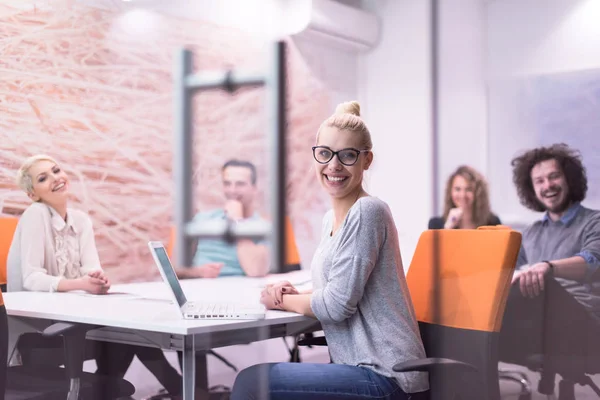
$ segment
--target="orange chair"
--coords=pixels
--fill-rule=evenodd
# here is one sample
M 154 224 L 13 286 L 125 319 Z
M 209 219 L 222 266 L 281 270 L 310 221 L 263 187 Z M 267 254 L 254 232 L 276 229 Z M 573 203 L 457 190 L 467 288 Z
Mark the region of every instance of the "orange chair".
M 285 218 L 286 240 L 286 253 L 285 257 L 286 261 L 280 272 L 283 273 L 301 269 L 301 262 L 293 227 L 290 219 L 287 215 Z
M 0 217 L 0 287 L 3 292 L 6 292 L 7 278 L 7 257 L 18 222 L 18 218 L 12 217 Z
M 499 334 L 511 280 L 521 243 L 521 234 L 506 227 L 492 227 L 481 227 L 476 230 L 428 230 L 421 235 L 407 275 L 407 281 L 427 358 L 400 363 L 393 366 L 396 372 L 427 371 L 430 377 L 431 399 L 500 400 L 498 372 L 498 346 Z M 326 343 L 323 337 L 299 341 L 301 345 L 321 345 Z
M 419 322 L 443 324 L 450 327 L 495 332 L 499 331 L 510 282 L 520 246 L 520 234 L 505 227 L 481 227 L 475 230 L 454 230 L 426 231 L 421 235 L 407 275 L 407 281 L 417 316 Z M 438 262 L 439 280 L 435 284 L 439 291 L 440 310 L 436 310 L 433 302 L 436 298 L 431 294 L 436 261 Z M 438 320 L 434 322 L 434 315 L 437 311 Z
M 296 242 L 294 231 L 290 218 L 286 215 L 285 219 L 286 239 L 286 262 L 280 272 L 284 273 L 302 269 L 301 268 L 301 264 L 300 257 Z M 169 258 L 173 259 L 175 243 L 175 237 L 176 233 L 174 228 L 171 228 L 169 239 L 168 243 L 166 247 Z
M 6 309 L 4 304 L 3 297 L 2 293 L 0 291 L 0 361 L 1 359 L 0 368 L 0 398 L 4 398 L 6 393 L 6 386 L 7 380 L 8 366 L 6 361 L 8 358 L 8 338 L 9 334 L 8 329 L 8 321 Z
M 421 236 L 407 275 L 407 281 L 428 359 L 394 365 L 394 370 L 399 371 L 421 370 L 430 372 L 431 399 L 453 398 L 452 393 L 461 399 L 483 399 L 496 400 L 500 399 L 498 368 L 498 347 L 499 333 L 512 277 L 521 243 L 521 234 L 506 227 L 481 227 L 476 230 L 432 230 L 424 232 Z

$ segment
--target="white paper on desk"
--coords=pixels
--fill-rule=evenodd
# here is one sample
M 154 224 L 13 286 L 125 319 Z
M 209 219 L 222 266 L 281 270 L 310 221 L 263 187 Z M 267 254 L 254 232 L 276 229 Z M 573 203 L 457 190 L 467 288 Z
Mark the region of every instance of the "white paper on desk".
M 260 286 L 264 287 L 268 284 L 276 283 L 282 281 L 288 281 L 294 286 L 301 286 L 310 285 L 312 281 L 310 271 L 304 270 L 299 270 L 286 273 L 278 274 L 271 274 L 267 276 Z
M 107 296 L 111 298 L 139 298 L 140 296 L 136 294 L 124 292 L 110 292 L 103 294 L 94 294 L 83 291 L 76 290 L 78 291 L 74 291 L 68 292 L 75 294 L 87 297 L 107 297 Z
M 173 304 L 173 300 L 172 300 L 168 298 L 148 297 L 146 296 L 137 296 L 133 299 L 138 300 L 144 300 L 153 301 L 170 304 Z

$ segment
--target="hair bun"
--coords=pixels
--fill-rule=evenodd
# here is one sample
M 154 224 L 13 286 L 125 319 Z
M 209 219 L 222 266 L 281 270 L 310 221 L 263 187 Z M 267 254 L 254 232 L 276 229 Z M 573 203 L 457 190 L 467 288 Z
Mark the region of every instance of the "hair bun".
M 356 101 L 348 101 L 350 102 L 345 102 L 341 103 L 336 107 L 335 114 L 350 114 L 361 117 L 360 116 L 360 104 Z

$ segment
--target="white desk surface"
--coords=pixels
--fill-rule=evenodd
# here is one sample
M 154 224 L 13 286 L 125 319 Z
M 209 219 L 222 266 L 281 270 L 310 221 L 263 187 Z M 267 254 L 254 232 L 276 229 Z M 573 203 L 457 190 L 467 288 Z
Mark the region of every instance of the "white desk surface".
M 115 285 L 111 288 L 112 295 L 93 295 L 82 293 L 11 292 L 3 294 L 8 316 L 24 317 L 82 323 L 145 331 L 186 335 L 265 327 L 282 323 L 306 322 L 312 319 L 298 314 L 278 311 L 268 311 L 264 320 L 184 320 L 169 296 L 169 290 L 165 283 L 161 281 Z M 297 271 L 293 273 L 274 275 L 264 278 L 230 277 L 213 279 L 182 280 L 181 283 L 188 300 L 220 302 L 242 302 L 246 304 L 259 303 L 260 290 L 268 283 L 285 279 L 294 284 L 303 286 L 309 283 L 310 271 Z

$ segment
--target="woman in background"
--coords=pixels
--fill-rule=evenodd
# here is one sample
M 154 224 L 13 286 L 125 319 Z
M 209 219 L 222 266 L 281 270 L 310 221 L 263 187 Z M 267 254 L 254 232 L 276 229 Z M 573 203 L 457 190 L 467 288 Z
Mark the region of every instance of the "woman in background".
M 444 205 L 444 213 L 442 217 L 434 217 L 429 220 L 428 229 L 475 229 L 480 226 L 489 225 L 500 225 L 501 221 L 496 215 L 491 212 L 490 207 L 489 195 L 487 183 L 482 175 L 472 167 L 464 165 L 457 168 L 451 175 L 448 180 L 446 185 Z
M 63 292 L 79 290 L 98 295 L 106 294 L 110 288 L 110 283 L 101 266 L 96 247 L 91 219 L 85 212 L 68 207 L 69 187 L 69 177 L 53 158 L 45 155 L 37 155 L 27 159 L 18 170 L 17 183 L 33 202 L 20 217 L 9 252 L 7 262 L 9 291 L 26 290 L 30 291 Z M 97 363 L 97 373 L 115 378 L 123 378 L 135 354 L 154 373 L 167 390 L 181 391 L 181 377 L 169 364 L 160 349 L 94 341 L 88 341 L 86 351 Z M 40 364 L 61 366 L 63 359 L 40 360 L 32 356 L 34 348 L 55 348 L 63 350 L 62 337 L 45 338 L 38 334 L 26 334 L 19 339 L 19 347 L 24 365 Z M 165 361 L 158 363 L 159 358 Z

